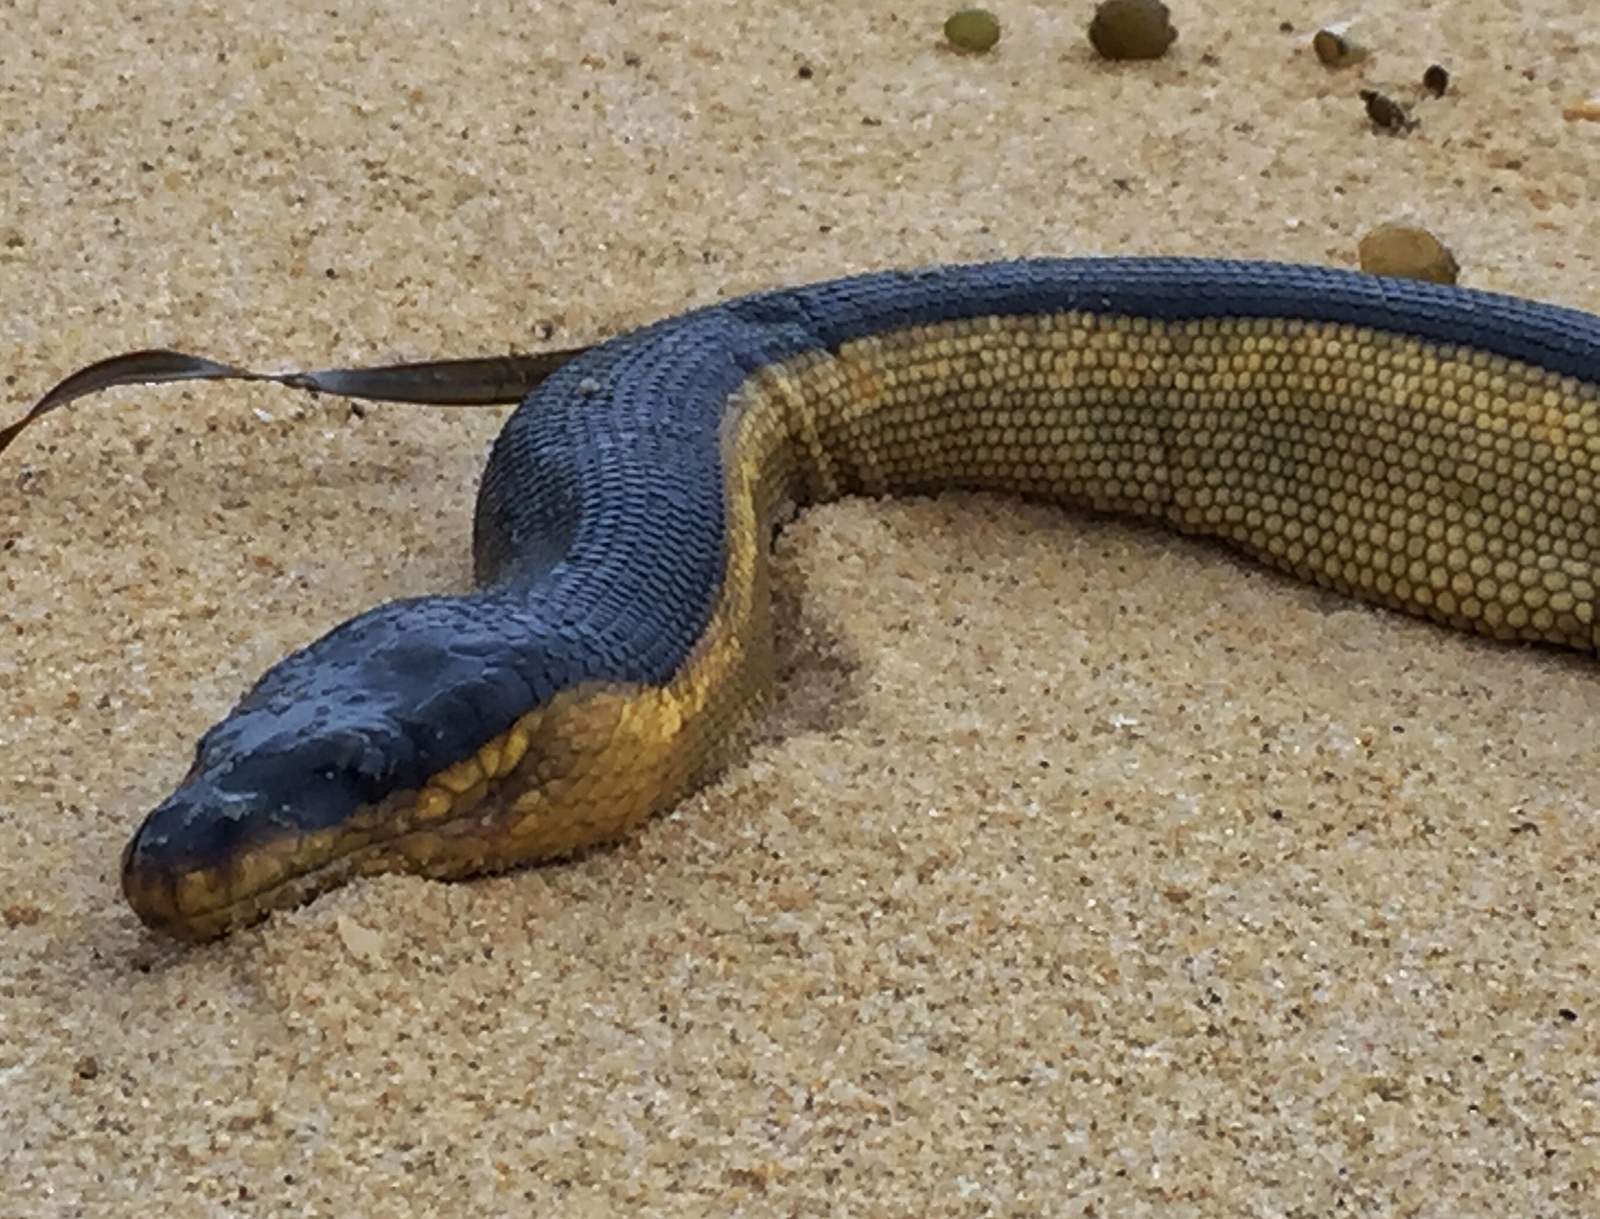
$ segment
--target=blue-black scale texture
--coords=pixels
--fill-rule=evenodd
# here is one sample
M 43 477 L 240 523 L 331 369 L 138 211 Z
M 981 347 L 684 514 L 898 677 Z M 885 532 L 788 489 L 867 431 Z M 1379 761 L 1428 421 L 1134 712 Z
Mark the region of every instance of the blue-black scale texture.
M 1599 383 L 1600 318 L 1512 298 L 1316 267 L 1211 260 L 1113 259 L 1029 261 L 872 274 L 746 297 L 672 318 L 600 345 L 555 373 L 514 412 L 494 446 L 480 492 L 474 537 L 479 592 L 395 603 L 359 616 L 270 670 L 230 716 L 202 739 L 192 778 L 171 798 L 169 824 L 199 803 L 222 811 L 203 832 L 190 825 L 197 859 L 218 858 L 226 837 L 271 836 L 251 811 L 272 808 L 304 830 L 330 825 L 394 789 L 413 788 L 474 751 L 559 690 L 590 680 L 659 684 L 668 680 L 691 652 L 715 608 L 725 557 L 721 435 L 725 402 L 753 370 L 783 359 L 900 328 L 972 317 L 1079 310 L 1169 320 L 1281 317 L 1368 326 L 1446 344 L 1465 344 Z
M 1214 260 L 1112 259 L 1030 261 L 873 274 L 742 298 L 656 324 L 599 348 L 559 371 L 517 411 L 496 443 L 481 493 L 478 545 L 481 577 L 493 580 L 530 548 L 528 539 L 557 526 L 576 501 L 578 522 L 567 564 L 528 586 L 534 600 L 581 630 L 613 666 L 562 676 L 659 683 L 669 678 L 701 635 L 715 601 L 724 558 L 721 454 L 717 439 L 726 400 L 754 368 L 894 329 L 988 315 L 1022 315 L 1072 310 L 1174 321 L 1206 318 L 1277 317 L 1363 325 L 1443 343 L 1466 344 L 1599 382 L 1600 321 L 1590 315 L 1518 299 L 1324 268 Z

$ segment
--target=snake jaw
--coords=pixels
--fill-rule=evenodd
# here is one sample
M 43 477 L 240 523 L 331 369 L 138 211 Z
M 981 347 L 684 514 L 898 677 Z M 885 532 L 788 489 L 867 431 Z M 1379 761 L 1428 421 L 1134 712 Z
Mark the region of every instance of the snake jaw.
M 345 854 L 333 854 L 318 865 L 297 872 L 282 866 L 272 869 L 263 866 L 264 857 L 256 856 L 242 870 L 235 861 L 215 867 L 176 871 L 148 858 L 137 833 L 122 854 L 122 884 L 124 895 L 142 922 L 153 930 L 183 941 L 196 942 L 212 939 L 260 920 L 272 911 L 297 906 L 361 873 L 377 870 L 363 865 L 371 852 L 357 847 Z

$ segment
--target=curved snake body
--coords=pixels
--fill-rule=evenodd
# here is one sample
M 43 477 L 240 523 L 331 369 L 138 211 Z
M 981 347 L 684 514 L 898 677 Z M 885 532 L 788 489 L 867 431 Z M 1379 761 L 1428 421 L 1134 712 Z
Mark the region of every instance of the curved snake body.
M 123 890 L 147 924 L 183 938 L 210 937 L 360 873 L 396 869 L 456 877 L 559 856 L 611 838 L 681 798 L 725 763 L 774 678 L 766 569 L 769 538 L 786 507 L 851 495 L 987 488 L 1156 519 L 1185 532 L 1210 535 L 1310 581 L 1472 631 L 1594 650 L 1600 533 L 1600 318 L 1519 299 L 1302 266 L 1205 260 L 1037 260 L 873 274 L 737 299 L 660 322 L 597 347 L 557 371 L 513 413 L 493 448 L 476 505 L 474 593 L 394 602 L 357 617 L 275 666 L 199 743 L 189 776 L 140 826 L 123 855 Z

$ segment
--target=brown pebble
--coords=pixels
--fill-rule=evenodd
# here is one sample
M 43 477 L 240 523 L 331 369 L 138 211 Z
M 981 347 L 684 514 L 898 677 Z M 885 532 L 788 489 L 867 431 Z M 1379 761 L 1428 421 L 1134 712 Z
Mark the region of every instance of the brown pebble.
M 1385 95 L 1373 90 L 1362 90 L 1359 95 L 1365 104 L 1367 114 L 1374 125 L 1380 129 L 1395 133 L 1408 131 L 1417 125 L 1402 105 Z
M 1448 89 L 1450 81 L 1450 73 L 1441 65 L 1436 63 L 1429 66 L 1425 71 L 1422 79 L 1423 87 L 1435 97 L 1442 96 Z
M 1089 41 L 1103 58 L 1114 60 L 1156 59 L 1162 56 L 1178 36 L 1171 22 L 1169 9 L 1161 0 L 1104 0 L 1097 9 L 1088 30 Z
M 1600 121 L 1600 92 L 1583 98 L 1576 99 L 1565 105 L 1562 112 L 1563 118 L 1569 121 Z
M 12 903 L 0 910 L 0 916 L 8 928 L 15 928 L 21 926 L 32 926 L 37 924 L 43 919 L 43 909 L 30 903 Z
M 1429 232 L 1419 227 L 1389 222 L 1371 230 L 1359 241 L 1358 254 L 1361 269 L 1369 274 L 1422 280 L 1452 285 L 1457 281 L 1459 266 L 1451 251 Z
M 1312 39 L 1313 50 L 1322 63 L 1330 67 L 1345 67 L 1359 62 L 1368 56 L 1367 47 L 1357 40 L 1353 31 L 1353 23 L 1347 21 L 1325 26 L 1317 30 Z
M 90 1080 L 97 1077 L 100 1069 L 97 1059 L 91 1055 L 84 1055 L 77 1060 L 74 1067 L 75 1074 L 81 1079 Z

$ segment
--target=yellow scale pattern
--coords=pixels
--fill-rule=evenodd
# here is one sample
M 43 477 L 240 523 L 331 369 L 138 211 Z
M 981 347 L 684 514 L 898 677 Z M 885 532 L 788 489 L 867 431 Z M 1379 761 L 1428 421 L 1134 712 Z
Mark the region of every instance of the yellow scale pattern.
M 696 650 L 666 688 L 611 686 L 567 690 L 464 761 L 334 829 L 239 860 L 230 875 L 192 875 L 181 934 L 205 936 L 364 872 L 398 870 L 455 877 L 563 855 L 611 838 L 674 804 L 728 761 L 773 680 L 767 543 L 783 506 L 851 495 L 984 487 L 1163 521 L 1185 532 L 1214 536 L 1291 573 L 1352 595 L 1497 637 L 1595 649 L 1596 554 L 1600 552 L 1600 387 L 1505 358 L 1350 326 L 1287 320 L 1225 319 L 1179 323 L 1067 313 L 969 320 L 889 332 L 759 369 L 729 401 L 723 423 L 729 557 L 720 600 Z
M 1476 350 L 1450 349 L 1364 328 L 1279 320 L 1215 320 L 1167 324 L 1138 319 L 1058 315 L 960 323 L 867 339 L 815 368 L 797 398 L 809 401 L 828 494 L 978 486 L 1162 520 L 1186 532 L 1217 536 L 1279 568 L 1343 592 L 1501 638 L 1537 639 L 1593 651 L 1596 554 L 1600 546 L 1600 392 L 1596 386 Z

